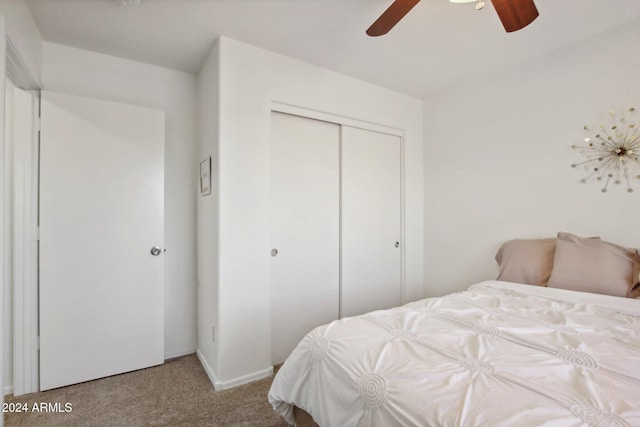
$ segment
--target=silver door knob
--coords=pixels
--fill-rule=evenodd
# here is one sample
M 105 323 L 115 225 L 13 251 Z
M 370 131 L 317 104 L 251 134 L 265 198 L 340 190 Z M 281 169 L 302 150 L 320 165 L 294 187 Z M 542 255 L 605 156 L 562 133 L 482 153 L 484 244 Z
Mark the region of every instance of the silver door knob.
M 155 246 L 153 247 L 152 247 L 150 251 L 151 255 L 156 256 L 160 255 L 162 251 L 160 247 Z
M 274 249 L 271 250 L 271 256 L 273 257 L 277 256 L 278 252 L 278 250 L 274 248 Z

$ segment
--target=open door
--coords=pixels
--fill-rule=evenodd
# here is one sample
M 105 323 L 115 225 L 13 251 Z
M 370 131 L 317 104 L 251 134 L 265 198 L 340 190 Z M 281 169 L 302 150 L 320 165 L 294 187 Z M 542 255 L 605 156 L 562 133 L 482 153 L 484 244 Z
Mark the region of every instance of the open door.
M 163 111 L 59 93 L 42 91 L 41 107 L 40 239 L 40 387 L 45 390 L 134 370 L 163 363 L 164 347 L 163 269 L 164 207 L 164 118 Z

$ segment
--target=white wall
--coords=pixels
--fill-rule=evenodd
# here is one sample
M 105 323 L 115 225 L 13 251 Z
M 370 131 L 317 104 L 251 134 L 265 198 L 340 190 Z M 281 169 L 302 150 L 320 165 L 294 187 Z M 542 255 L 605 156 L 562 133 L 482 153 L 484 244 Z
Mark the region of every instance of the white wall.
M 0 0 L 0 13 L 6 17 L 6 31 L 7 37 L 19 53 L 22 61 L 24 65 L 36 82 L 40 82 L 41 77 L 42 59 L 42 37 L 24 0 Z
M 196 139 L 196 77 L 190 74 L 51 43 L 45 42 L 43 46 L 42 77 L 43 89 L 157 108 L 165 111 L 165 244 L 167 251 L 165 255 L 165 356 L 170 357 L 190 353 L 196 350 L 196 204 L 195 197 L 197 184 Z
M 218 283 L 200 281 L 200 287 L 218 287 L 217 359 L 211 363 L 219 387 L 226 387 L 268 373 L 271 366 L 270 321 L 268 202 L 270 117 L 271 102 L 276 101 L 397 128 L 404 130 L 405 206 L 405 266 L 406 301 L 423 296 L 423 226 L 422 103 L 417 99 L 223 37 L 219 42 L 220 67 L 219 144 L 219 217 L 203 219 L 219 222 Z M 199 263 L 211 262 L 214 253 L 203 251 L 199 256 Z M 201 329 L 210 326 L 199 324 Z
M 212 375 L 217 371 L 218 351 L 217 342 L 213 342 L 211 326 L 218 324 L 218 237 L 219 229 L 218 204 L 219 184 L 218 180 L 219 112 L 219 44 L 216 40 L 199 74 L 197 89 L 198 94 L 199 162 L 211 155 L 211 164 L 212 190 L 210 195 L 204 196 L 198 195 L 198 219 L 197 223 L 198 265 L 198 349 L 200 359 L 207 372 L 211 377 L 212 382 L 216 382 Z
M 582 172 L 569 166 L 581 158 L 570 146 L 582 142 L 585 124 L 599 125 L 609 110 L 621 111 L 633 106 L 640 108 L 640 87 L 638 80 L 640 57 L 635 53 L 640 35 L 640 21 L 540 58 L 518 68 L 425 99 L 424 120 L 425 132 L 425 279 L 428 295 L 439 295 L 462 289 L 474 282 L 497 277 L 494 255 L 501 243 L 507 239 L 554 236 L 560 229 L 588 236 L 596 235 L 623 245 L 640 248 L 640 230 L 633 225 L 640 209 L 640 181 L 635 180 L 636 193 L 628 194 L 625 188 L 610 188 L 609 193 L 601 193 L 597 183 L 581 184 Z

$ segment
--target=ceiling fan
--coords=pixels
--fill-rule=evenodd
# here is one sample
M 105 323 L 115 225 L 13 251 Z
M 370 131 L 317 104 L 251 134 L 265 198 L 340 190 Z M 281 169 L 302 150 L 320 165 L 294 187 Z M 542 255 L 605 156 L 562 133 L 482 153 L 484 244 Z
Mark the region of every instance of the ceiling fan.
M 527 26 L 537 18 L 539 14 L 533 0 L 491 0 L 494 7 L 504 27 L 507 32 L 513 32 L 521 29 Z M 372 36 L 380 36 L 389 32 L 420 0 L 395 0 L 389 7 L 366 31 L 367 35 Z M 481 8 L 484 4 L 481 0 L 476 8 Z M 476 0 L 466 0 L 471 2 Z

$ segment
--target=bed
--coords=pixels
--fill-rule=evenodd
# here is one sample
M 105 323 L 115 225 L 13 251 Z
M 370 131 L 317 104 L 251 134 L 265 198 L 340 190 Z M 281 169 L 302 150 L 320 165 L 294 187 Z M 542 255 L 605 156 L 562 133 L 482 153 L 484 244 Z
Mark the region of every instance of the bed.
M 305 336 L 277 373 L 269 393 L 270 404 L 291 424 L 316 424 L 325 427 L 372 426 L 640 426 L 640 300 L 500 281 L 486 281 L 447 296 L 422 300 L 399 307 L 335 321 L 315 329 Z

